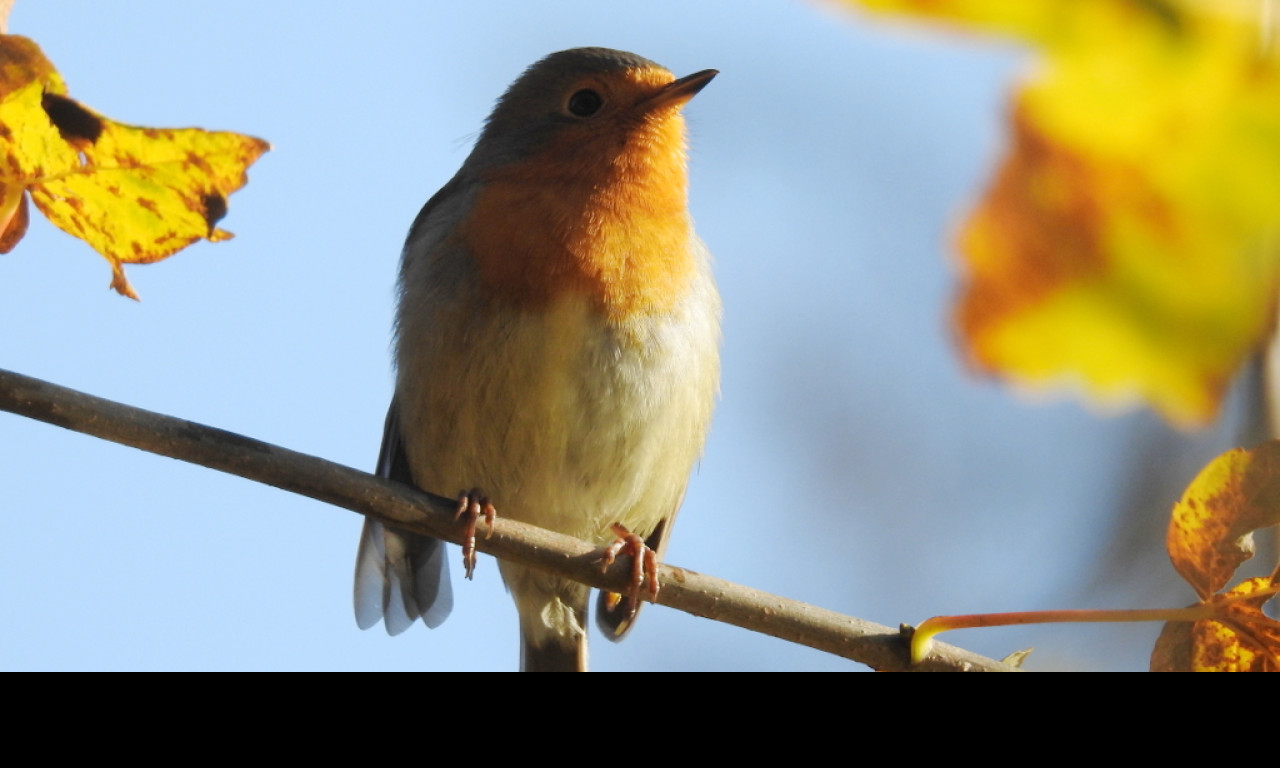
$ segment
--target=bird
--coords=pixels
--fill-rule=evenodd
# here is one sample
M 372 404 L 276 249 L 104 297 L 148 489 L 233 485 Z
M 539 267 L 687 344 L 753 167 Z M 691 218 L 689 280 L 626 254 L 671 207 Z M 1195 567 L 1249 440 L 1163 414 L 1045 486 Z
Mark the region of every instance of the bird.
M 604 48 L 579 48 L 552 53 L 527 68 L 499 98 L 463 166 L 423 207 L 410 228 L 401 255 L 394 346 L 396 377 L 376 474 L 446 496 L 458 491 L 459 513 L 470 521 L 463 557 L 468 579 L 475 564 L 474 537 L 480 518 L 492 529 L 493 513 L 599 544 L 604 561 L 625 550 L 644 563 L 628 596 L 601 592 L 596 620 L 606 637 L 617 641 L 632 627 L 644 581 L 650 598 L 656 596 L 655 558 L 662 558 L 691 473 L 701 457 L 720 385 L 721 307 L 709 251 L 696 234 L 688 209 L 687 140 L 682 108 L 719 73 L 711 68 L 678 79 L 666 68 L 635 54 Z M 442 541 L 365 520 L 357 558 L 355 596 L 357 623 L 364 630 L 382 621 L 389 634 L 401 633 L 419 619 L 433 628 L 446 618 L 453 603 Z M 518 612 L 522 671 L 586 671 L 589 587 L 503 560 L 498 567 Z

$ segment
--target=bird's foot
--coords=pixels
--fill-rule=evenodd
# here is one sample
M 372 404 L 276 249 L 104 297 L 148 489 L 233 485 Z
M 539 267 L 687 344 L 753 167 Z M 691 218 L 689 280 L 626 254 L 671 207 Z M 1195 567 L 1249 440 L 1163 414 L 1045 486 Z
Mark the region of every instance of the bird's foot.
M 618 555 L 624 552 L 632 557 L 632 567 L 630 583 L 626 596 L 626 617 L 623 622 L 629 622 L 639 610 L 641 590 L 647 585 L 648 599 L 652 602 L 656 601 L 659 591 L 656 552 L 647 545 L 642 537 L 634 533 L 619 523 L 614 523 L 610 526 L 617 537 L 613 543 L 606 547 L 601 559 L 603 572 L 613 563 Z M 621 595 L 610 594 L 606 604 L 610 610 L 614 609 L 620 601 Z
M 466 517 L 465 538 L 462 546 L 466 579 L 471 579 L 473 574 L 476 562 L 476 532 L 479 519 L 483 517 L 488 528 L 486 539 L 492 536 L 496 513 L 496 509 L 487 496 L 477 488 L 459 493 L 458 504 L 455 515 L 455 520 Z

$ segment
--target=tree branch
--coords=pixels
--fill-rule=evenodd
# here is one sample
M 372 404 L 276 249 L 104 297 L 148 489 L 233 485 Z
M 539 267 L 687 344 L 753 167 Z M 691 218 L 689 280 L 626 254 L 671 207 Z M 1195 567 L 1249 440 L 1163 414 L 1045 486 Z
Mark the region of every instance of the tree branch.
M 426 493 L 348 467 L 221 430 L 109 401 L 0 369 L 0 409 L 51 424 L 260 482 L 374 517 L 385 524 L 459 543 L 463 527 L 454 520 L 455 501 Z M 923 663 L 910 667 L 906 640 L 900 631 L 668 565 L 659 567 L 661 590 L 657 602 L 695 615 L 721 621 L 836 654 L 882 670 L 959 671 L 1011 671 L 1011 666 L 938 642 Z M 624 590 L 629 580 L 630 561 L 623 557 L 605 572 L 600 571 L 599 548 L 572 538 L 500 517 L 491 538 L 478 537 L 478 550 L 612 591 Z

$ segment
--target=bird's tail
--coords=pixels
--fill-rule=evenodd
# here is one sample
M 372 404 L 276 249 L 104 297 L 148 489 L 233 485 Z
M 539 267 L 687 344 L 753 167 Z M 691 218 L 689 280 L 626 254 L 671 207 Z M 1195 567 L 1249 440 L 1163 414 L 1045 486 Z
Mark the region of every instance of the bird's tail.
M 585 634 L 580 634 L 574 639 L 569 639 L 562 642 L 553 640 L 542 646 L 535 645 L 528 634 L 521 632 L 521 672 L 587 672 L 587 643 Z
M 383 620 L 388 633 L 394 635 L 407 630 L 419 617 L 430 627 L 438 626 L 450 613 L 452 601 L 444 543 L 431 537 L 387 528 L 377 521 L 367 517 L 362 533 L 356 563 L 354 599 L 357 624 L 363 630 Z M 397 409 L 393 401 L 386 417 L 383 440 L 376 468 L 377 476 L 412 486 L 413 482 L 400 433 Z
M 521 635 L 521 670 L 529 672 L 560 672 L 587 671 L 587 642 L 586 625 L 589 588 L 579 583 L 506 561 L 500 561 L 499 568 L 518 609 Z
M 448 569 L 444 559 L 446 550 L 443 542 L 432 537 L 389 529 L 371 519 L 366 519 L 357 558 L 354 598 L 357 623 L 361 629 L 367 629 L 382 620 L 389 635 L 395 635 L 405 631 L 419 618 L 432 629 L 444 621 L 452 607 Z

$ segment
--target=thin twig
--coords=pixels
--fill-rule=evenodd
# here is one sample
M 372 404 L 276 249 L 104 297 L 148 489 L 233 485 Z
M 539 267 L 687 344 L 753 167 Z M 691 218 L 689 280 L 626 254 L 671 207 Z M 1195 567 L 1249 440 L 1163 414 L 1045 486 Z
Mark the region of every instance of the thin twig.
M 464 527 L 454 520 L 456 501 L 429 494 L 348 467 L 221 430 L 109 401 L 0 369 L 0 409 L 65 428 L 250 479 L 365 514 L 394 526 L 459 543 Z M 1011 671 L 1006 664 L 937 642 L 922 664 L 909 666 L 907 642 L 900 631 L 665 564 L 660 567 L 660 604 L 836 654 L 882 670 L 959 671 Z M 599 549 L 579 540 L 511 520 L 499 519 L 491 538 L 478 537 L 477 549 L 500 558 L 515 561 L 601 588 L 621 591 L 629 582 L 630 561 L 624 557 L 602 574 Z

